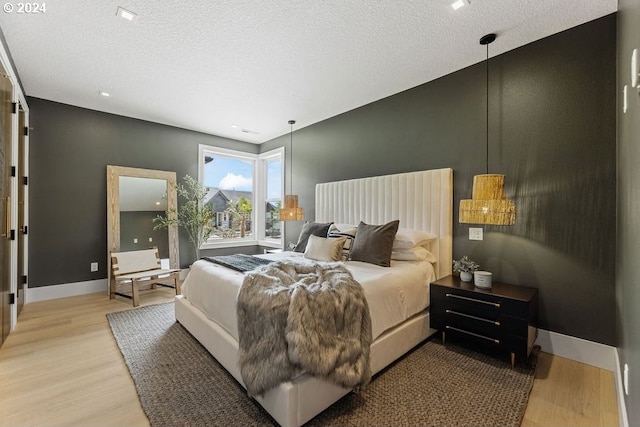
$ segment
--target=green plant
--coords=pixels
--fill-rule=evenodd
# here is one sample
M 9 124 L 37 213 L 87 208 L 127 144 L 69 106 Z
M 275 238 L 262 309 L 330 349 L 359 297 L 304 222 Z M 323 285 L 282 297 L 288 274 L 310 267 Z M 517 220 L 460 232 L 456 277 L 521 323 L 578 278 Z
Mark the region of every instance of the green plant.
M 176 191 L 178 196 L 182 198 L 182 204 L 179 204 L 178 209 L 170 209 L 166 211 L 165 215 L 159 215 L 153 220 L 154 224 L 154 230 L 161 229 L 165 229 L 172 225 L 176 225 L 182 228 L 186 233 L 195 250 L 196 260 L 200 258 L 200 248 L 211 236 L 215 228 L 215 224 L 213 220 L 214 216 L 211 205 L 205 201 L 208 191 L 200 182 L 189 175 L 185 175 L 184 180 L 184 184 L 176 184 Z
M 251 202 L 245 197 L 241 197 L 235 202 L 229 201 L 227 207 L 226 211 L 233 219 L 234 229 L 238 229 L 240 233 L 240 237 L 243 238 L 245 237 L 247 226 L 247 220 L 251 218 L 252 208 Z
M 479 264 L 473 261 L 466 255 L 459 260 L 453 260 L 453 272 L 466 272 L 471 273 L 479 269 Z

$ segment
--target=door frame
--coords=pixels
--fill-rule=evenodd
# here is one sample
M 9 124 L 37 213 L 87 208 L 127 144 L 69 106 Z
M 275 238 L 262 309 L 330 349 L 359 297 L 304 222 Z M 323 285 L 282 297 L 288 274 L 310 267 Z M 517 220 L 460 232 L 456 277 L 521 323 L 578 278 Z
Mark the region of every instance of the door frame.
M 25 126 L 29 127 L 29 108 L 20 82 L 14 69 L 13 64 L 9 57 L 5 43 L 0 40 L 0 60 L 13 85 L 13 102 L 16 103 L 16 113 L 12 118 L 12 158 L 11 162 L 16 168 L 16 178 L 12 179 L 11 188 L 11 230 L 17 230 L 17 223 L 18 205 L 17 200 L 19 176 L 28 176 L 29 166 L 28 158 L 29 148 L 29 137 L 25 136 L 25 145 L 24 149 L 26 154 L 25 171 L 18 171 L 18 136 L 19 126 L 17 106 L 21 105 L 25 113 Z M 11 240 L 10 249 L 10 293 L 17 294 L 18 254 L 18 239 Z M 14 330 L 17 323 L 17 304 L 15 303 L 10 305 L 11 314 L 10 331 Z M 28 276 L 28 235 L 26 235 L 22 250 L 24 250 L 23 267 Z M 28 224 L 28 185 L 25 189 L 25 224 Z M 29 302 L 27 286 L 25 294 L 25 304 Z
M 20 102 L 18 105 L 18 124 L 17 145 L 18 153 L 17 166 L 16 217 L 16 230 L 17 260 L 15 276 L 16 276 L 16 303 L 15 305 L 16 319 L 27 300 L 28 278 L 28 264 L 27 260 L 28 256 L 28 196 L 29 192 L 28 181 L 28 159 L 29 117 L 28 111 Z M 20 203 L 23 202 L 22 217 L 20 213 Z M 27 276 L 27 281 L 23 282 L 22 275 Z M 22 124 L 20 120 L 21 114 L 23 117 Z M 21 223 L 25 227 L 20 229 Z

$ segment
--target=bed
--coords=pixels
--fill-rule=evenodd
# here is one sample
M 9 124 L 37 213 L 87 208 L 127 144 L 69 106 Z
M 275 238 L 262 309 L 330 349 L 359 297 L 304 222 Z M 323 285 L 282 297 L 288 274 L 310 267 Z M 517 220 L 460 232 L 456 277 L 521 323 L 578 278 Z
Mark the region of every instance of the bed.
M 372 314 L 373 341 L 370 350 L 371 371 L 375 374 L 435 332 L 429 326 L 428 295 L 429 281 L 451 274 L 452 256 L 452 169 L 431 170 L 319 184 L 316 187 L 316 202 L 315 221 L 357 225 L 360 221 L 379 225 L 399 218 L 401 227 L 430 233 L 436 236 L 427 249 L 436 257 L 432 262 L 393 262 L 389 270 L 379 275 L 365 263 L 349 261 L 345 265 L 363 286 Z M 242 274 L 204 261 L 197 261 L 183 284 L 184 294 L 176 297 L 176 319 L 244 386 L 238 364 L 238 337 L 233 303 Z M 319 378 L 302 374 L 255 398 L 282 427 L 300 426 L 351 391 Z M 399 295 L 409 304 L 395 311 L 405 311 L 399 321 L 397 315 L 384 311 L 385 304 Z M 197 285 L 209 281 L 214 277 L 219 284 L 216 296 L 206 295 L 213 287 Z M 388 281 L 393 276 L 390 294 L 380 293 L 380 281 Z M 414 294 L 402 286 L 409 281 L 421 282 Z M 292 255 L 291 254 L 271 255 L 275 259 Z

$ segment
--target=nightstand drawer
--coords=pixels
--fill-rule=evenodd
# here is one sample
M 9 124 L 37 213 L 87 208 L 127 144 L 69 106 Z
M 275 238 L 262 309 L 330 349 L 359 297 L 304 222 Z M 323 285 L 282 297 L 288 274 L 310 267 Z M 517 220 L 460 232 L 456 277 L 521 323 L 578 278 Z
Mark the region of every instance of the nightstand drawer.
M 434 295 L 432 292 L 431 300 L 433 305 L 440 306 L 463 312 L 467 314 L 482 317 L 495 318 L 499 317 L 502 312 L 502 307 L 499 301 L 489 301 L 477 298 L 471 298 L 456 291 L 457 292 L 447 292 L 442 295 Z
M 430 291 L 431 301 L 436 300 L 442 300 L 438 303 L 467 310 L 471 310 L 471 314 L 485 315 L 490 316 L 498 316 L 498 313 L 507 313 L 513 317 L 520 317 L 525 319 L 529 317 L 529 306 L 528 301 L 522 301 L 494 294 L 489 291 L 483 291 L 476 288 L 473 290 L 460 289 L 436 285 L 432 283 Z M 468 286 L 473 288 L 473 284 Z

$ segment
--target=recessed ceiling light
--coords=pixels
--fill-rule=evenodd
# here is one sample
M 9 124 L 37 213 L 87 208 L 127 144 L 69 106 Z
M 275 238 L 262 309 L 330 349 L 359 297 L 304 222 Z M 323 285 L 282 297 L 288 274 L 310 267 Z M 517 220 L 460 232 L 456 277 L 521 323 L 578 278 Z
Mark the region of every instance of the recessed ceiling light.
M 116 15 L 122 18 L 133 22 L 137 20 L 138 16 L 138 15 L 132 12 L 121 7 L 118 7 Z
M 458 0 L 451 4 L 451 7 L 455 10 L 456 10 L 464 6 L 465 5 L 465 1 L 463 0 Z
M 111 96 L 110 93 L 102 91 L 100 91 L 99 94 L 104 97 L 109 97 Z
M 235 129 L 239 128 L 239 125 L 235 124 L 232 124 L 231 127 Z

